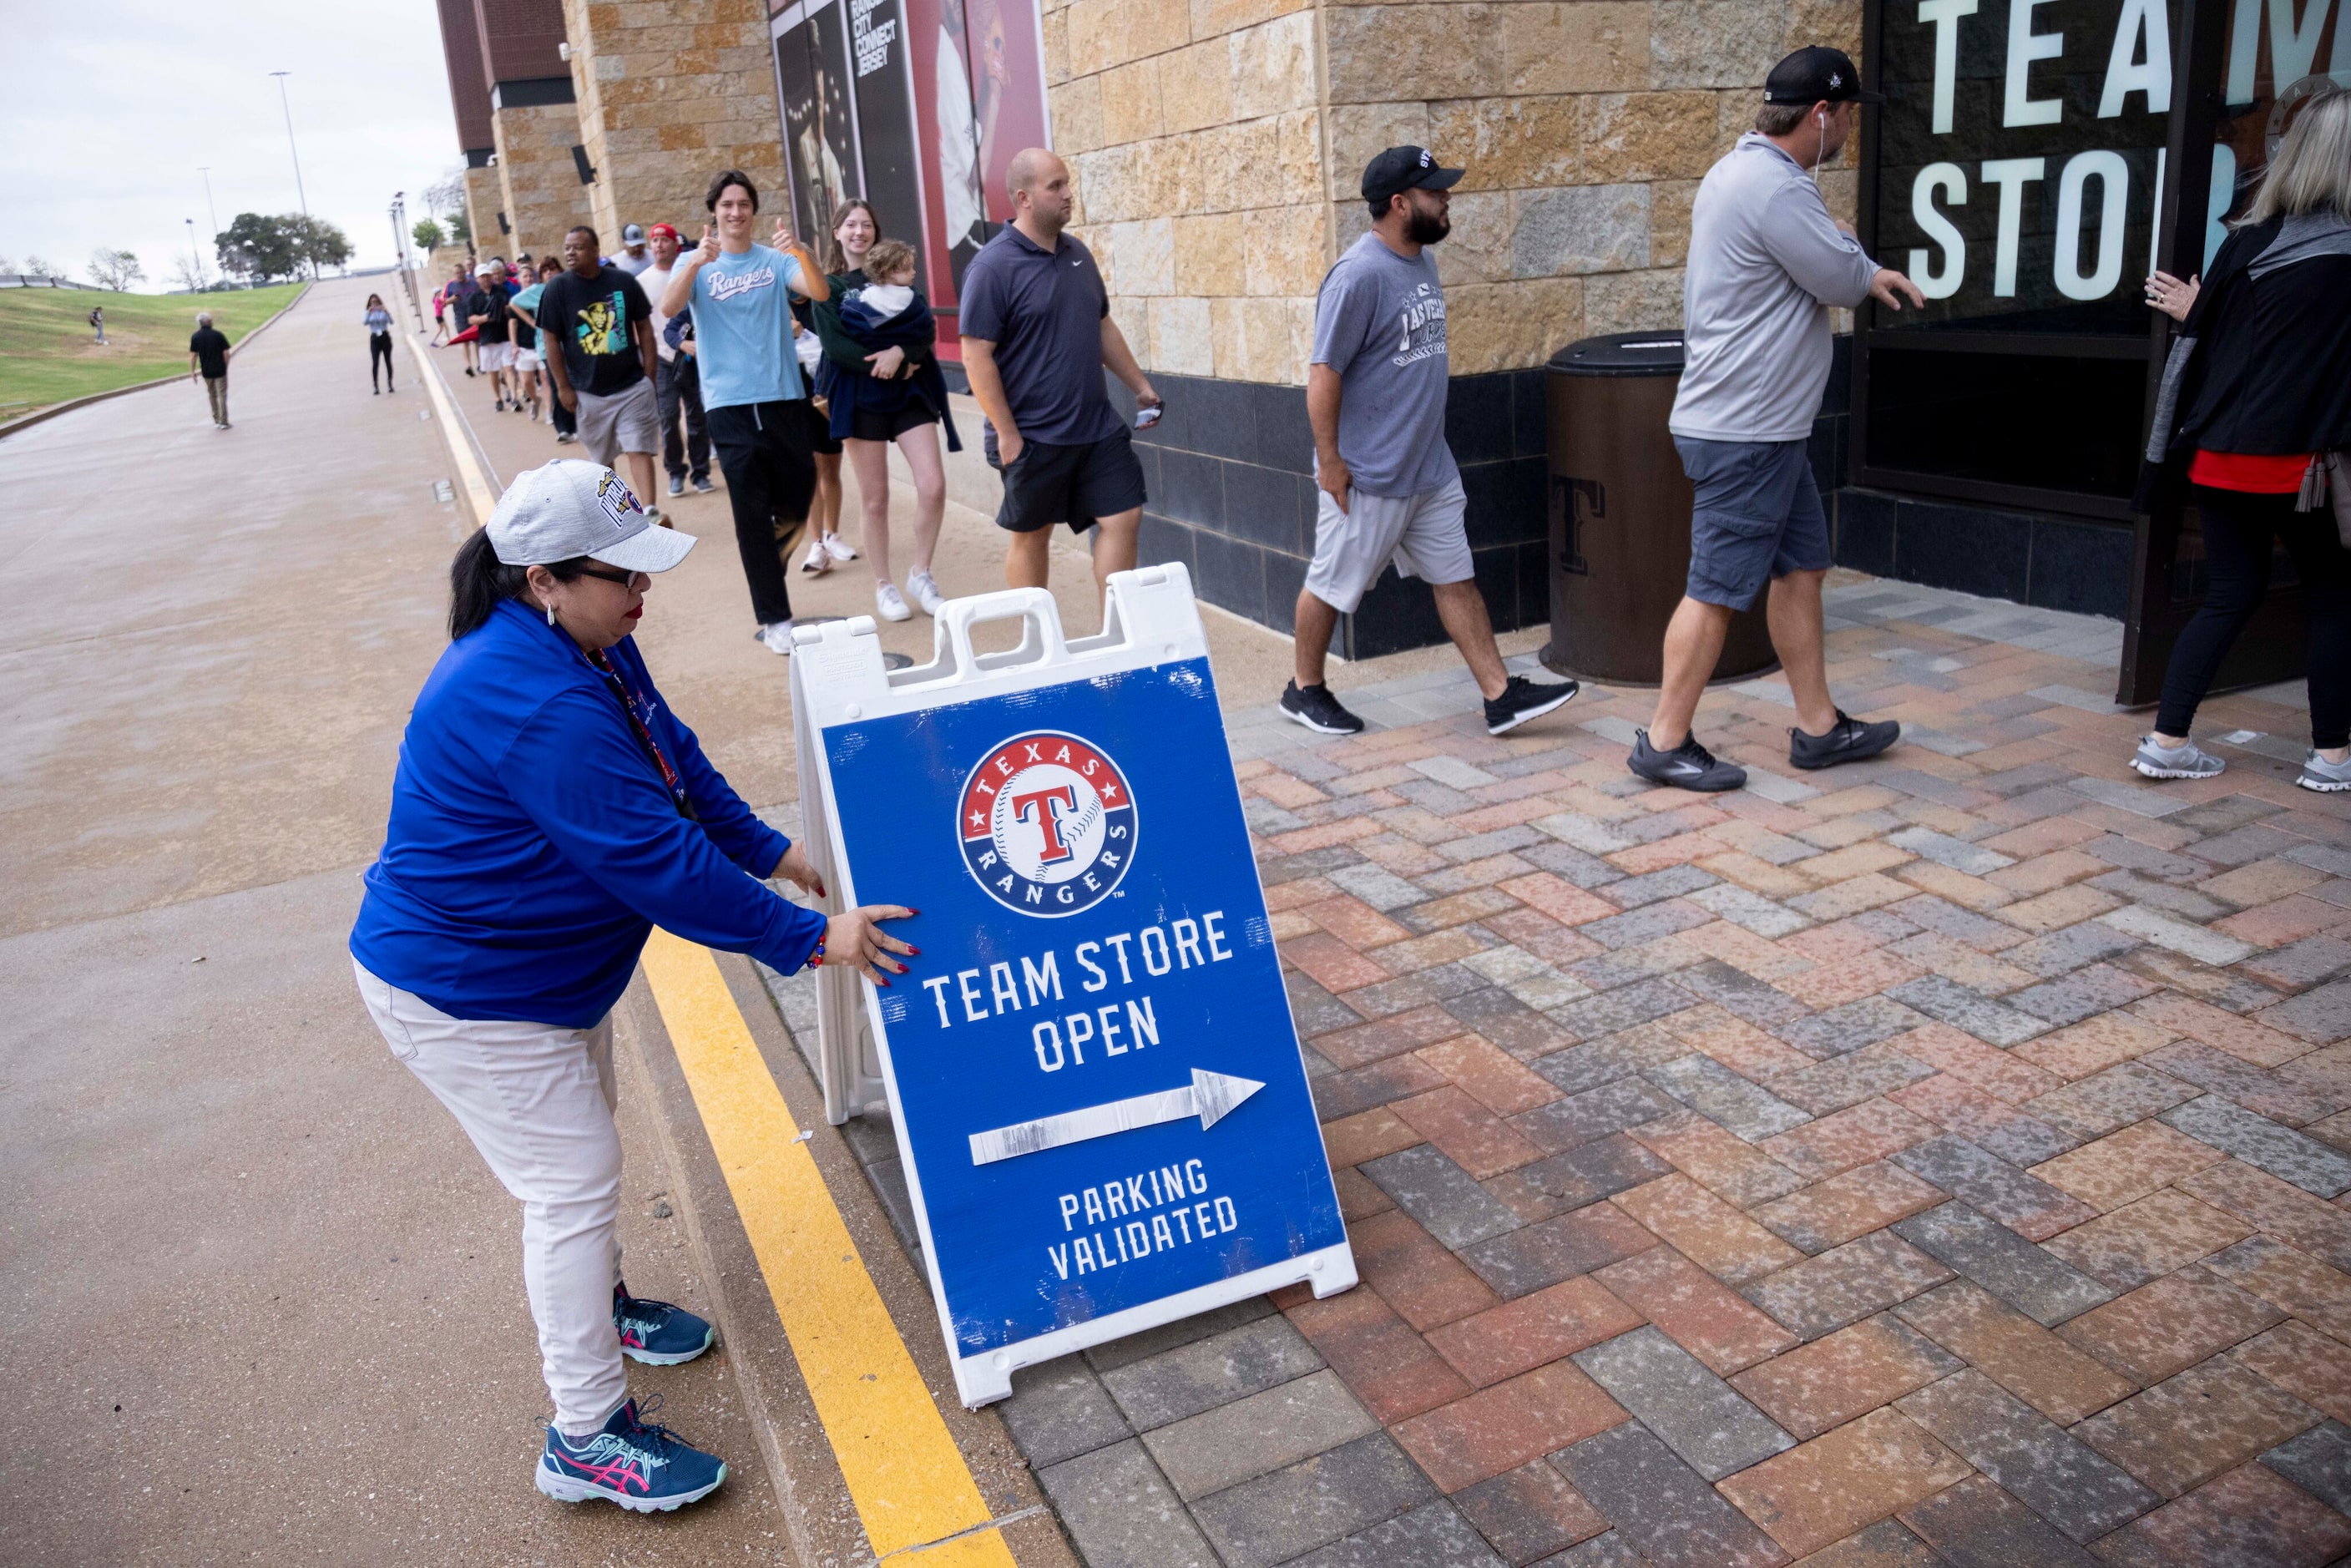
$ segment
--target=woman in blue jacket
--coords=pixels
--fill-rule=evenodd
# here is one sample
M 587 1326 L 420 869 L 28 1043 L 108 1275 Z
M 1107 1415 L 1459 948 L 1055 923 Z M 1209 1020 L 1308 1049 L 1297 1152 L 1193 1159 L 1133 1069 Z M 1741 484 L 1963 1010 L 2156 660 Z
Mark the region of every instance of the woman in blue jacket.
M 608 467 L 559 460 L 520 476 L 453 563 L 452 641 L 419 694 L 402 742 L 384 850 L 365 875 L 365 896 L 350 944 L 361 996 L 392 1051 L 457 1119 L 502 1184 L 524 1205 L 524 1276 L 555 1412 L 535 1476 L 539 1490 L 566 1501 L 603 1498 L 637 1511 L 667 1511 L 706 1495 L 725 1479 L 726 1465 L 639 1417 L 622 1358 L 666 1364 L 692 1360 L 712 1343 L 708 1323 L 681 1308 L 630 1296 L 621 1279 L 617 1233 L 622 1153 L 615 1124 L 611 1016 L 654 924 L 706 946 L 753 955 L 780 971 L 847 963 L 883 984 L 915 950 L 877 926 L 911 910 L 877 904 L 826 918 L 763 885 L 781 876 L 822 897 L 824 887 L 799 849 L 753 816 L 663 701 L 632 640 L 651 577 L 681 562 L 695 538 L 649 523 L 640 503 Z

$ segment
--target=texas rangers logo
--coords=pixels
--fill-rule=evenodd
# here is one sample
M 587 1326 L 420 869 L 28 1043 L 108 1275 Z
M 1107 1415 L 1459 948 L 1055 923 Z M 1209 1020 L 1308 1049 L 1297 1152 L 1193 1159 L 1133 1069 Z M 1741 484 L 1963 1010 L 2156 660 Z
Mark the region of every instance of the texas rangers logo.
M 1136 810 L 1122 772 L 1102 751 L 1077 737 L 1052 731 L 1031 731 L 1003 741 L 971 771 L 961 792 L 958 828 L 964 856 L 974 876 L 997 902 L 1023 915 L 1053 917 L 1075 915 L 1102 901 L 1116 888 L 1132 859 L 1137 827 Z

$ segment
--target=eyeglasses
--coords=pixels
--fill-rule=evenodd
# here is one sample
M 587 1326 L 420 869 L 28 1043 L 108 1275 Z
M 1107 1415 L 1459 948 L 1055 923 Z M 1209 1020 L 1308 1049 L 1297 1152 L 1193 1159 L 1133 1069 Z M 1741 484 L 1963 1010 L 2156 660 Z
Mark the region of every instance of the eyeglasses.
M 625 572 L 597 570 L 591 567 L 580 567 L 580 575 L 596 578 L 635 589 L 649 588 L 651 584 L 651 574 L 643 572 Z

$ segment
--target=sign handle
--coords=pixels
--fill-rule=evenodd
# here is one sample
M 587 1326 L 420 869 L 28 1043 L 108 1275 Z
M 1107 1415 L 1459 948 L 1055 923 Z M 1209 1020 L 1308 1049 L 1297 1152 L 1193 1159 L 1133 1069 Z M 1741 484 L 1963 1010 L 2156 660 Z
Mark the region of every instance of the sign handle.
M 1017 664 L 1055 665 L 1068 661 L 1068 650 L 1056 602 L 1047 590 L 1025 587 L 952 601 L 940 611 L 939 627 L 956 661 L 955 681 L 971 681 L 988 672 Z M 1025 621 L 1021 645 L 1009 653 L 977 655 L 972 647 L 971 629 L 979 622 L 1015 618 Z

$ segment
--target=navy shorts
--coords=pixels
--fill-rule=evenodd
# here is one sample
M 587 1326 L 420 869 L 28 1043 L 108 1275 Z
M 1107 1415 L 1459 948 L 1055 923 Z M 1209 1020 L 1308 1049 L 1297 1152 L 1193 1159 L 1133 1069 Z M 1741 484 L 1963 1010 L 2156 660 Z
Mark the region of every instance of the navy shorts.
M 991 432 L 987 441 L 987 461 L 1002 474 L 1005 492 L 997 519 L 999 527 L 1012 532 L 1030 532 L 1064 522 L 1075 532 L 1092 528 L 1098 519 L 1142 507 L 1147 499 L 1144 472 L 1133 451 L 1129 432 L 1122 425 L 1107 436 L 1088 444 L 1063 444 L 1028 441 L 1008 468 L 1000 464 Z
M 1771 580 L 1795 571 L 1825 570 L 1833 563 L 1826 521 L 1804 440 L 1773 443 L 1723 442 L 1675 435 L 1675 444 L 1695 489 L 1687 594 L 1702 602 L 1743 610 L 1754 605 Z

